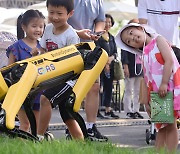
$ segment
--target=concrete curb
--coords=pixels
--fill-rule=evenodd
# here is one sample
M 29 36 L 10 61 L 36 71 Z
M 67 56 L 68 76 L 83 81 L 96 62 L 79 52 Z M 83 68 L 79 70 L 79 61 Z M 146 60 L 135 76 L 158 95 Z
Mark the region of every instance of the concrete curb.
M 112 127 L 125 126 L 129 126 L 144 125 L 149 125 L 148 120 L 150 119 L 119 119 L 115 120 L 107 120 L 97 121 L 96 123 L 97 127 Z M 49 124 L 49 129 L 50 131 L 57 130 L 64 130 L 66 127 L 64 123 L 52 123 L 54 124 Z

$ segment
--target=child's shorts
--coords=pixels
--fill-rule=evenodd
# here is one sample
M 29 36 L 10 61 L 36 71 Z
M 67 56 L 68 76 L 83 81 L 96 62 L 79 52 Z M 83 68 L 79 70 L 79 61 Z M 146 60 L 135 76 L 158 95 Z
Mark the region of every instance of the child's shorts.
M 62 118 L 63 122 L 65 122 L 70 119 L 74 119 L 73 117 L 68 111 L 66 107 L 66 102 L 70 95 L 71 95 L 72 91 L 72 87 L 66 83 L 64 83 L 55 87 L 53 87 L 44 91 L 42 95 L 43 95 L 50 101 L 52 108 L 56 107 L 58 104 L 59 108 L 60 114 Z
M 40 109 L 40 98 L 42 94 L 42 92 L 39 92 L 35 97 L 32 102 L 32 110 L 39 111 Z M 24 109 L 24 105 L 22 105 L 21 109 Z
M 42 94 L 42 92 L 39 92 L 35 97 L 33 101 L 33 103 L 32 110 L 39 111 L 40 109 L 40 97 Z

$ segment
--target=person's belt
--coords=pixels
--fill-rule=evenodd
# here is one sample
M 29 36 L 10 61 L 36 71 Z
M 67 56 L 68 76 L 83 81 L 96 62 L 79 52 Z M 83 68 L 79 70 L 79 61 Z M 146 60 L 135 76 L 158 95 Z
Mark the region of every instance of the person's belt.
M 169 11 L 171 12 L 167 11 L 159 11 L 147 9 L 147 13 L 153 14 L 166 15 L 171 15 L 180 14 L 180 11 Z

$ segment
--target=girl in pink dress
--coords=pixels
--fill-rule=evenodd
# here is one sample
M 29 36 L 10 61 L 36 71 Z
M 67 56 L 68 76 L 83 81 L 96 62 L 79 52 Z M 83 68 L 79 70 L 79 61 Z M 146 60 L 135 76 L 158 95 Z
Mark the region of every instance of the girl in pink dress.
M 148 93 L 147 100 L 150 100 L 149 95 L 151 90 L 152 91 L 158 92 L 160 97 L 165 97 L 168 91 L 173 91 L 174 112 L 175 120 L 173 124 L 156 124 L 158 131 L 155 145 L 158 150 L 161 148 L 166 148 L 170 152 L 176 150 L 178 143 L 178 134 L 177 129 L 176 120 L 179 116 L 180 106 L 180 66 L 174 53 L 170 45 L 165 38 L 155 33 L 155 31 L 146 25 L 142 25 L 135 23 L 130 23 L 132 24 L 125 25 L 119 32 L 116 37 L 116 42 L 118 46 L 125 50 L 133 53 L 138 54 L 143 56 L 143 63 L 144 67 L 143 69 L 144 73 L 144 77 L 147 87 Z M 148 113 L 150 114 L 150 106 L 149 101 L 145 105 Z

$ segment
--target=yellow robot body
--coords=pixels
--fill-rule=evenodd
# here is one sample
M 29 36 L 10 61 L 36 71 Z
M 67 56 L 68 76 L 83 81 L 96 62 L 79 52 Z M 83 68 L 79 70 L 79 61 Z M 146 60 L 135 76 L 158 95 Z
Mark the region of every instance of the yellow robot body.
M 71 71 L 75 74 L 79 74 L 82 72 L 84 67 L 83 60 L 80 53 L 74 45 L 73 45 L 71 46 L 70 46 L 55 50 L 38 56 L 28 59 L 28 61 L 36 65 L 38 73 L 38 77 L 33 86 L 33 88 L 37 87 L 42 81 L 46 81 L 47 79 L 51 79 L 69 72 Z M 16 62 L 18 63 L 27 62 L 27 60 L 23 60 L 25 61 Z
M 68 81 L 72 77 L 78 76 L 77 81 L 73 89 L 73 93 L 75 94 L 75 100 L 73 108 L 74 111 L 77 112 L 79 111 L 82 101 L 93 84 L 96 80 L 100 74 L 106 63 L 108 59 L 107 53 L 103 50 L 101 50 L 99 58 L 95 56 L 98 60 L 93 66 L 93 67 L 89 69 L 85 69 L 85 61 L 86 54 L 83 53 L 83 51 L 79 52 L 78 49 L 82 49 L 83 47 L 87 48 L 86 50 L 93 52 L 95 47 L 94 43 L 82 43 L 77 45 L 73 45 L 52 51 L 41 55 L 20 61 L 1 69 L 0 78 L 0 101 L 2 101 L 2 107 L 5 111 L 5 124 L 8 129 L 14 129 L 14 123 L 15 117 L 27 96 L 33 89 L 38 89 L 41 85 L 43 89 L 43 87 L 49 81 L 51 87 L 51 81 L 54 81 L 53 84 L 60 84 L 56 79 L 60 77 L 63 79 L 65 74 L 71 74 L 62 81 L 64 82 Z M 8 85 L 3 78 L 7 74 L 8 70 L 16 73 L 16 65 L 17 67 L 17 71 L 22 69 L 24 72 L 22 70 L 22 75 L 17 74 L 17 79 L 19 76 L 19 80 L 16 79 L 12 85 L 8 87 Z M 9 78 L 13 80 L 13 75 L 11 74 Z M 84 54 L 84 58 L 82 55 Z

